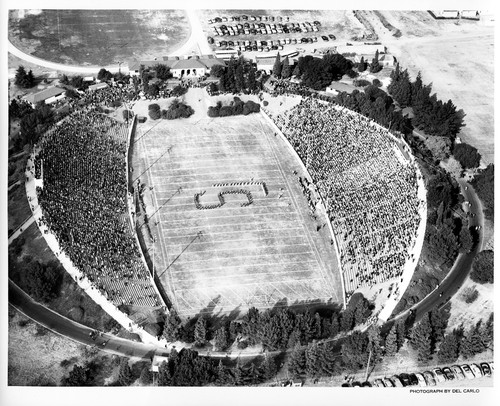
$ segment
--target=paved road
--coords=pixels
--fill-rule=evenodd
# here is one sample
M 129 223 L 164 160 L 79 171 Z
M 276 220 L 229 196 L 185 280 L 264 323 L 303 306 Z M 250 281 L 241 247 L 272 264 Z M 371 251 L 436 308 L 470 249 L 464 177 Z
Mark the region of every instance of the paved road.
M 483 232 L 484 220 L 481 203 L 473 188 L 465 180 L 461 179 L 459 181 L 465 200 L 472 203 L 469 209 L 470 213 L 475 213 L 475 217 L 469 217 L 469 226 L 472 227 L 480 226 L 481 228 L 478 233 L 478 242 L 470 253 L 459 255 L 451 270 L 438 287 L 421 301 L 408 310 L 387 322 L 392 322 L 398 319 L 403 318 L 409 315 L 410 311 L 414 312 L 416 320 L 420 318 L 426 313 L 436 308 L 439 308 L 446 304 L 457 292 L 469 274 L 474 257 L 482 249 L 483 241 Z
M 9 303 L 22 313 L 53 332 L 83 344 L 94 345 L 105 351 L 116 354 L 132 357 L 136 357 L 144 359 L 151 359 L 155 353 L 159 355 L 167 355 L 167 350 L 163 351 L 159 348 L 151 345 L 136 342 L 106 334 L 99 336 L 94 342 L 88 334 L 95 330 L 73 321 L 51 310 L 39 303 L 35 301 L 14 283 L 9 278 Z M 101 345 L 105 342 L 105 346 Z

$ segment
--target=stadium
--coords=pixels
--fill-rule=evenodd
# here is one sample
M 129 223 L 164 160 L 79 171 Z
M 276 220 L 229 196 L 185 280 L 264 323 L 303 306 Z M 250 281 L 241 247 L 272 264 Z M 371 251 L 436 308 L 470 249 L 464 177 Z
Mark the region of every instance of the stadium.
M 205 89 L 191 88 L 184 97 L 197 112 L 188 119 L 138 122 L 134 119 L 147 111 L 148 101 L 136 101 L 133 108 L 136 117 L 127 124 L 102 115 L 94 106 L 73 114 L 43 138 L 35 150 L 33 172 L 37 192 L 30 199 L 42 208 L 37 221 L 44 233 L 55 234 L 60 248 L 81 274 L 104 298 L 133 319 L 146 319 L 151 312 L 174 308 L 183 319 L 202 314 L 242 314 L 252 307 L 337 305 L 344 308 L 352 294 L 376 287 L 388 292 L 388 303 L 396 304 L 408 284 L 419 256 L 425 224 L 425 190 L 420 174 L 405 142 L 364 117 L 321 101 L 290 97 L 284 109 L 239 117 L 211 118 L 206 115 L 207 107 L 225 96 L 208 96 Z M 393 307 L 384 304 L 377 311 L 389 314 Z M 74 145 L 75 154 L 66 150 L 65 145 Z M 80 123 L 79 132 L 72 132 L 76 121 Z

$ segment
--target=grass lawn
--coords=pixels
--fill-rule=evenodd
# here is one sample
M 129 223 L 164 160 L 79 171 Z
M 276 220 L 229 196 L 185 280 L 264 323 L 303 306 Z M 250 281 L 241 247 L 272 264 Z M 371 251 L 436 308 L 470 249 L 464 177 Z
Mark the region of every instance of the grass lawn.
M 8 226 L 9 230 L 14 230 L 20 225 L 28 218 L 31 216 L 31 211 L 26 195 L 24 183 L 22 183 L 13 187 L 8 193 Z

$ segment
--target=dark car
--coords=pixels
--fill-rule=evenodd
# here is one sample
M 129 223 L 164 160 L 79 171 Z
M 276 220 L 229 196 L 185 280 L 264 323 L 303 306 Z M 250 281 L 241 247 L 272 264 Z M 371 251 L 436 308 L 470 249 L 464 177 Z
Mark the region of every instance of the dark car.
M 328 37 L 324 35 L 320 37 L 325 41 L 329 41 Z
M 361 382 L 361 387 L 372 387 L 371 383 L 367 381 L 366 381 L 362 383 Z
M 329 34 L 328 37 L 333 40 L 337 39 L 336 38 L 333 34 Z
M 442 369 L 442 371 L 445 377 L 448 381 L 451 381 L 455 379 L 455 376 L 451 369 L 448 367 L 446 367 Z
M 317 26 L 320 26 L 322 24 L 318 21 L 314 21 L 313 24 Z
M 417 377 L 414 373 L 410 373 L 412 374 L 409 374 L 410 384 L 412 386 L 417 386 L 419 385 L 419 381 Z
M 301 38 L 301 43 L 307 43 L 308 41 L 308 39 L 306 38 Z
M 407 373 L 401 373 L 400 375 L 399 373 L 399 378 L 403 385 L 404 386 L 410 386 L 411 384 L 409 376 Z
M 360 387 L 362 386 L 360 382 L 356 381 L 354 382 L 352 382 L 351 385 L 353 387 Z
M 484 362 L 480 364 L 480 366 L 484 376 L 491 376 L 491 370 L 489 364 L 485 362 Z

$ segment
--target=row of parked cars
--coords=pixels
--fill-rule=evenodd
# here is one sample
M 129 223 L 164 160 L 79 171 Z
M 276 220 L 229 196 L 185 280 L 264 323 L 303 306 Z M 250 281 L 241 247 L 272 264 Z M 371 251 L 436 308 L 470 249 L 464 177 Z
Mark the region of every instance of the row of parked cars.
M 316 21 L 313 23 L 308 22 L 302 23 L 269 24 L 261 23 L 252 23 L 246 22 L 241 24 L 227 25 L 223 24 L 219 26 L 213 26 L 212 31 L 215 36 L 235 35 L 262 34 L 273 34 L 309 32 L 319 32 L 320 21 Z
M 494 362 L 484 362 L 479 364 L 473 363 L 460 365 L 454 365 L 450 367 L 436 368 L 431 371 L 426 371 L 422 373 L 403 373 L 389 377 L 379 378 L 372 381 L 345 383 L 341 386 L 354 387 L 396 387 L 419 386 L 421 387 L 432 386 L 448 381 L 470 379 L 470 380 L 484 376 L 491 376 L 494 369 Z
M 277 22 L 286 21 L 290 21 L 288 16 L 283 17 L 281 16 L 277 16 L 257 15 L 259 16 L 251 15 L 252 16 L 244 15 L 240 16 L 235 16 L 227 17 L 225 16 L 221 17 L 217 17 L 208 20 L 209 24 L 214 24 L 223 22 L 234 21 L 279 21 Z

